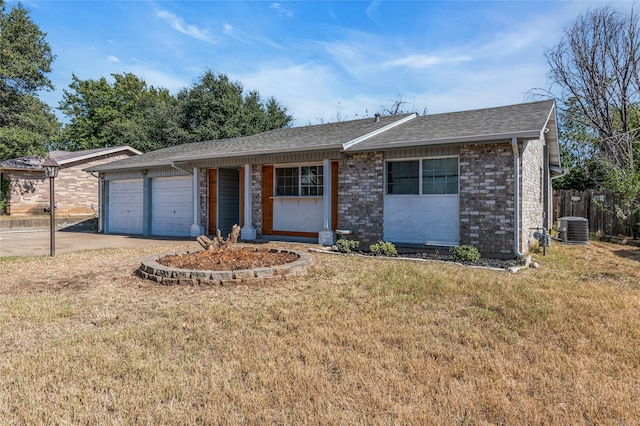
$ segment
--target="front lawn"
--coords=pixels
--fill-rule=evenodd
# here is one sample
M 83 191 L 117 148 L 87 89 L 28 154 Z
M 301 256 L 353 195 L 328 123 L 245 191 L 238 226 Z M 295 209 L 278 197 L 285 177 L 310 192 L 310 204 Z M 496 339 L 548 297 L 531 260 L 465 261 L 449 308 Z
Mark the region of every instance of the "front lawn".
M 181 250 L 180 248 L 112 249 L 65 254 L 52 258 L 0 258 L 0 418 L 4 424 L 557 424 L 640 424 L 640 249 L 592 241 L 589 246 L 553 246 L 546 257 L 534 256 L 543 266 L 513 274 L 437 262 L 414 262 L 316 254 L 311 272 L 303 278 L 261 286 L 217 287 L 210 288 L 164 287 L 133 275 L 143 255 Z

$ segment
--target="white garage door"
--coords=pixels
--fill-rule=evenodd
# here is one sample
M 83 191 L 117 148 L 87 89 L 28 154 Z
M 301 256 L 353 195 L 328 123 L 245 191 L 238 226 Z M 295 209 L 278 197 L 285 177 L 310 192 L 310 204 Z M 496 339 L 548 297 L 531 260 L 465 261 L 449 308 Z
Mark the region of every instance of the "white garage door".
M 193 210 L 192 181 L 191 177 L 172 177 L 170 178 L 156 178 L 152 180 L 152 234 L 159 236 L 189 236 L 191 227 L 193 223 Z
M 108 222 L 108 233 L 139 234 L 143 234 L 143 184 L 141 179 L 135 180 L 109 181 Z

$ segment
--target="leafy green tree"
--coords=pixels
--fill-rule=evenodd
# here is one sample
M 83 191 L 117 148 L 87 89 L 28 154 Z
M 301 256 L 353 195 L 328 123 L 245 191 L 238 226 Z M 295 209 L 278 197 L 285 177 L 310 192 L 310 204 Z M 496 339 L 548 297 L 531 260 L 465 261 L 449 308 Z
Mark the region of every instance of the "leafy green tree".
M 9 110 L 11 118 L 0 125 L 0 159 L 6 159 L 32 155 L 46 156 L 47 149 L 59 134 L 60 125 L 49 106 L 45 104 L 33 95 L 25 94 L 5 97 L 3 107 L 7 107 L 5 111 Z
M 576 105 L 576 101 L 574 97 L 565 102 L 565 108 L 559 111 L 559 128 L 561 161 L 564 167 L 569 168 L 569 173 L 561 178 L 554 180 L 553 188 L 578 190 L 595 189 L 602 178 L 598 170 L 598 166 L 594 159 L 596 151 L 598 136 L 592 129 L 584 124 L 584 120 L 578 116 L 580 112 Z
M 269 97 L 266 102 L 266 119 L 265 124 L 261 131 L 273 130 L 279 128 L 286 128 L 291 126 L 293 118 L 287 114 L 287 109 L 280 104 L 274 97 Z
M 46 36 L 30 18 L 27 10 L 20 3 L 7 13 L 4 0 L 0 0 L 0 159 L 39 154 L 44 156 L 47 146 L 59 133 L 60 125 L 50 108 L 37 98 L 37 90 L 52 90 L 53 86 L 47 75 L 51 70 L 51 64 L 54 58 L 49 45 L 46 41 Z
M 243 108 L 243 88 L 240 83 L 230 81 L 228 77 L 223 74 L 217 75 L 210 71 L 206 71 L 192 87 L 182 89 L 177 96 L 179 102 L 181 123 L 184 129 L 193 141 L 211 140 L 236 137 L 241 136 L 241 127 Z
M 211 140 L 244 136 L 291 125 L 292 117 L 287 114 L 287 110 L 272 97 L 263 102 L 257 91 L 251 91 L 244 97 L 242 83 L 232 81 L 224 74 L 216 74 L 208 69 L 191 87 L 181 90 L 177 96 L 180 112 L 180 126 L 188 134 L 191 141 L 198 141 Z
M 169 114 L 176 114 L 175 100 L 166 89 L 157 89 L 153 86 L 148 87 L 145 81 L 131 73 L 112 75 L 114 82 L 110 83 L 105 77 L 95 80 L 81 80 L 74 74 L 68 91 L 66 88 L 59 109 L 71 119 L 63 130 L 63 140 L 60 147 L 69 150 L 94 149 L 108 146 L 129 145 L 144 152 L 161 148 L 167 145 L 166 140 L 167 134 L 166 127 L 177 119 Z

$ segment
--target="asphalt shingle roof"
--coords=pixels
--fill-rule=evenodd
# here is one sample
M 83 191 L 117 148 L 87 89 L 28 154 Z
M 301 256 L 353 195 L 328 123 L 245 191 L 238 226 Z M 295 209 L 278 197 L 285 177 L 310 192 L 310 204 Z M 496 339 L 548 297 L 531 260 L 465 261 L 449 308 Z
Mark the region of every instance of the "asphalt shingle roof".
M 102 148 L 77 151 L 65 151 L 57 150 L 49 152 L 49 157 L 61 164 L 72 162 L 76 160 L 87 159 L 99 156 L 103 154 L 115 152 L 123 150 L 129 150 L 133 152 L 139 152 L 127 146 L 120 147 Z M 42 164 L 45 160 L 45 157 L 35 156 L 26 156 L 0 161 L 0 168 L 9 169 L 32 170 L 42 170 Z
M 185 144 L 166 148 L 94 167 L 90 171 L 104 171 L 169 165 L 173 162 L 188 161 L 211 158 L 238 157 L 285 152 L 317 151 L 326 150 L 368 151 L 415 146 L 439 145 L 503 139 L 513 137 L 537 137 L 547 124 L 554 105 L 553 100 L 535 102 L 499 107 L 430 115 L 413 118 L 415 114 L 381 117 L 378 123 L 372 118 L 309 126 L 278 129 L 250 136 Z M 554 120 L 552 132 L 547 138 L 557 147 L 557 138 Z M 552 162 L 559 161 L 559 156 L 552 153 Z M 366 135 L 370 137 L 357 140 Z
M 526 135 L 537 136 L 544 127 L 554 104 L 553 100 L 535 102 L 499 107 L 430 115 L 418 117 L 383 133 L 365 140 L 355 145 L 350 151 L 363 151 L 422 145 L 430 145 L 467 142 L 473 140 L 484 141 L 518 135 L 522 137 Z
M 250 136 L 185 144 L 166 148 L 95 167 L 91 171 L 101 171 L 152 166 L 167 165 L 174 161 L 186 161 L 205 158 L 212 158 L 236 156 L 246 156 L 270 153 L 316 150 L 342 149 L 343 143 L 351 141 L 363 135 L 383 128 L 411 115 L 381 117 L 378 123 L 372 118 L 309 126 L 277 129 Z

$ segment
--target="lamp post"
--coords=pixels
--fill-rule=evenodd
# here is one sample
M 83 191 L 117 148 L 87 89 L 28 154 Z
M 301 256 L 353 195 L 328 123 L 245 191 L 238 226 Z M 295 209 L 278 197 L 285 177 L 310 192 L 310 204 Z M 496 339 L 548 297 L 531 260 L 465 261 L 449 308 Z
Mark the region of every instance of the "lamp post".
M 54 179 L 58 176 L 59 166 L 57 162 L 50 158 L 42 164 L 45 176 L 49 178 L 50 184 L 50 256 L 55 256 L 55 207 L 54 184 Z

